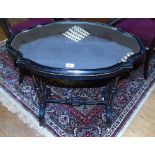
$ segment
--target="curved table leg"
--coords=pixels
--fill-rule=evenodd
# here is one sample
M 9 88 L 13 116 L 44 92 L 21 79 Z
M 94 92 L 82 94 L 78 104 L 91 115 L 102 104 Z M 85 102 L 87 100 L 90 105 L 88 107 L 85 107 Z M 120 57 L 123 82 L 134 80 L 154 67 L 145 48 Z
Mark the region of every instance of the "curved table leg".
M 39 102 L 39 120 L 40 126 L 44 126 L 45 124 L 45 114 L 46 106 L 45 95 L 45 91 L 46 87 L 44 82 L 38 78 L 33 75 L 33 78 L 34 84 L 38 98 Z

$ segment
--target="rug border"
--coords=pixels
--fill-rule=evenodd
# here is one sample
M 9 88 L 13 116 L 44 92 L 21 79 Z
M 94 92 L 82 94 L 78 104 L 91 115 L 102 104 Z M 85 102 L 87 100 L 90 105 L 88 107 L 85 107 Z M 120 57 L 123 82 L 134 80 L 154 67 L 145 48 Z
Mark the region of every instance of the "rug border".
M 140 98 L 138 98 L 137 103 L 138 104 L 134 105 L 130 112 L 126 115 L 124 119 L 120 124 L 120 128 L 117 130 L 113 132 L 115 133 L 111 134 L 112 137 L 116 136 L 120 137 L 119 136 L 119 132 L 121 135 L 120 135 L 121 137 L 127 128 L 129 126 L 129 124 L 125 124 L 129 121 L 132 121 L 141 108 L 150 95 L 151 93 L 154 89 L 155 75 L 154 76 L 155 72 L 154 74 L 153 72 L 147 80 L 145 80 L 144 86 L 147 81 L 148 79 L 148 82 L 150 78 L 151 80 L 149 81 L 151 81 L 144 91 L 143 94 L 142 92 Z M 124 132 L 121 134 L 121 132 L 124 128 L 125 128 Z M 132 120 L 130 120 L 131 117 Z M 133 114 L 134 116 L 132 116 Z M 128 125 L 127 127 L 126 125 L 127 125 Z M 132 103 L 132 100 L 131 101 Z M 133 119 L 132 118 L 133 117 Z
M 39 124 L 35 117 L 29 112 L 20 104 L 19 104 L 17 100 L 12 97 L 11 94 L 10 94 L 7 92 L 6 91 L 3 87 L 0 87 L 0 94 L 1 92 L 0 97 L 0 104 L 8 109 L 9 112 L 17 114 L 17 116 L 23 123 L 27 124 L 30 128 L 35 129 L 38 133 L 39 134 L 43 136 L 51 137 L 55 137 L 52 133 L 47 130 L 46 128 L 39 126 Z M 2 94 L 3 97 L 1 97 Z
M 39 126 L 39 124 L 35 117 L 29 112 L 20 104 L 19 105 L 18 103 L 18 100 L 13 98 L 14 97 L 1 86 L 0 87 L 0 91 L 3 95 L 2 94 L 3 98 L 0 98 L 0 104 L 8 109 L 9 112 L 17 114 L 17 116 L 22 122 L 26 124 L 31 128 L 37 131 L 38 133 L 39 134 L 43 136 L 54 137 L 55 137 L 54 135 L 45 128 Z M 6 101 L 8 102 L 8 100 L 11 101 L 11 105 L 10 106 L 6 103 L 3 102 L 3 100 L 7 99 L 4 96 L 4 95 L 10 98 Z M 9 39 L 5 39 L 5 40 L 0 41 L 0 44 L 6 43 L 5 42 Z M 19 106 L 14 106 L 17 105 Z M 16 107 L 16 109 L 14 108 Z M 30 123 L 31 122 L 33 123 Z
M 134 112 L 129 116 L 129 118 L 126 122 L 125 120 L 125 125 L 120 129 L 120 133 L 118 130 L 119 133 L 115 136 L 120 137 L 122 137 L 124 133 L 127 129 L 133 120 L 140 111 L 143 106 L 144 105 L 146 101 L 154 90 L 155 88 L 155 83 L 151 85 L 152 86 L 148 88 L 148 92 L 145 94 L 146 93 L 142 94 L 146 97 L 142 97 L 142 99 L 138 102 L 140 102 L 136 108 L 134 110 L 133 108 Z
M 1 87 L 5 93 L 6 91 L 6 94 L 10 95 L 8 96 L 15 100 L 16 104 L 18 104 L 16 103 L 20 104 L 21 107 L 29 113 L 31 114 L 31 117 L 32 115 L 35 120 L 36 118 L 37 123 L 39 124 L 38 120 L 37 122 L 38 118 L 37 120 L 37 115 L 32 111 L 31 110 L 27 110 L 27 108 L 23 102 L 22 104 L 23 101 L 15 95 L 14 95 L 12 91 L 8 90 L 5 85 L 6 84 L 0 83 L 0 87 L 1 85 L 0 89 Z M 54 137 L 61 137 L 61 135 L 60 135 L 47 124 L 46 123 L 46 127 L 43 128 L 47 130 L 46 131 L 50 132 L 50 134 Z M 68 134 L 66 134 L 66 137 L 71 136 Z M 40 125 L 39 127 L 39 131 L 41 127 L 42 128 Z M 31 127 L 31 124 L 27 124 L 30 125 Z M 28 120 L 27 120 L 28 122 L 30 121 Z M 50 128 L 51 130 L 52 131 L 49 130 Z M 38 125 L 37 126 L 38 128 Z
M 42 135 L 50 137 L 49 136 L 55 137 L 55 135 L 51 133 L 48 129 L 41 127 L 40 127 L 38 122 L 34 116 L 29 112 L 20 104 L 20 109 L 15 112 L 14 112 L 13 108 L 12 111 L 8 106 L 10 105 L 5 105 L 2 101 L 1 104 L 7 108 L 10 112 L 14 113 L 16 113 L 19 119 L 24 123 L 26 122 L 30 128 L 37 130 L 37 132 L 41 134 Z M 142 95 L 139 101 L 137 102 L 139 102 L 135 108 L 133 108 L 133 110 L 134 112 L 125 119 L 122 125 L 120 124 L 122 126 L 114 135 L 117 137 L 121 137 L 129 126 L 130 124 L 133 120 L 144 104 L 145 102 L 148 98 L 152 92 L 155 88 L 155 83 L 153 82 L 155 79 L 155 78 L 154 78 L 148 87 L 145 91 Z M 6 88 L 0 87 L 0 93 L 2 89 L 2 91 L 6 93 L 4 94 L 9 96 L 9 100 L 14 100 L 15 104 L 19 103 L 18 102 L 18 100 L 13 98 L 11 94 L 4 89 Z M 21 113 L 21 110 L 22 108 L 22 111 L 26 111 L 27 115 L 28 115 L 26 119 L 24 119 L 25 115 Z M 0 41 L 0 45 L 1 44 L 7 41 L 7 38 L 6 40 Z M 32 124 L 30 123 L 33 119 L 33 123 Z M 145 92 L 147 91 L 148 89 L 148 92 Z M 30 120 L 29 118 L 30 115 Z M 36 125 L 37 123 L 38 125 Z M 143 97 L 144 96 L 146 97 Z
M 5 95 L 9 95 L 9 99 L 13 99 L 16 103 L 16 105 L 19 105 L 19 103 L 21 107 L 24 111 L 28 112 L 27 113 L 31 118 L 31 116 L 35 119 L 33 119 L 34 121 L 31 121 L 31 124 L 29 123 L 29 119 L 26 119 L 22 120 L 24 124 L 25 121 L 26 122 L 30 128 L 34 128 L 42 135 L 50 137 L 52 136 L 53 137 L 60 137 L 60 135 L 56 132 L 47 124 L 45 125 L 48 127 L 44 127 L 44 128 L 35 124 L 39 124 L 37 116 L 34 112 L 33 114 L 33 111 L 28 111 L 27 108 L 21 99 L 14 95 L 12 91 L 8 90 L 3 82 L 1 83 L 0 84 L 0 88 L 4 91 L 4 95 L 7 94 Z M 16 113 L 17 113 L 17 117 L 19 115 L 21 116 L 21 118 L 19 116 L 19 119 L 22 119 L 23 117 L 22 118 L 21 114 L 19 114 L 20 112 L 21 111 L 20 108 L 19 109 Z M 5 45 L 5 43 L 7 40 L 7 39 L 5 40 L 0 42 L 0 44 Z M 44 132 L 39 132 L 44 129 L 46 131 Z M 67 134 L 64 136 L 68 137 L 69 135 Z M 10 107 L 6 106 L 7 109 Z M 8 111 L 12 112 L 11 110 Z M 31 126 L 33 126 L 34 124 L 34 127 Z M 34 123 L 32 122 L 36 122 Z M 50 129 L 52 130 L 49 130 Z M 32 124 L 33 123 L 33 125 Z

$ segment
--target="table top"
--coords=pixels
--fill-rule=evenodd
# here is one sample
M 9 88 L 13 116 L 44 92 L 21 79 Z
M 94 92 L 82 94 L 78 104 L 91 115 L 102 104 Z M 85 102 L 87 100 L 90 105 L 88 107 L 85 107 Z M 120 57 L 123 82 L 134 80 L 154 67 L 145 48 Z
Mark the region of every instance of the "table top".
M 143 45 L 139 39 L 135 36 L 105 24 L 91 22 L 75 21 L 62 21 L 60 22 L 56 22 L 44 25 L 40 25 L 28 30 L 25 30 L 16 34 L 9 40 L 8 45 L 8 50 L 18 54 L 22 57 L 22 61 L 27 61 L 31 62 L 32 66 L 41 70 L 47 69 L 51 72 L 58 70 L 70 73 L 80 74 L 87 73 L 82 71 L 96 71 L 101 75 L 100 69 L 109 72 L 113 72 L 116 68 L 116 66 L 127 68 L 127 62 L 131 69 L 132 64 L 136 59 L 141 57 L 144 53 L 144 49 Z M 107 69 L 109 68 L 113 70 L 113 71 Z

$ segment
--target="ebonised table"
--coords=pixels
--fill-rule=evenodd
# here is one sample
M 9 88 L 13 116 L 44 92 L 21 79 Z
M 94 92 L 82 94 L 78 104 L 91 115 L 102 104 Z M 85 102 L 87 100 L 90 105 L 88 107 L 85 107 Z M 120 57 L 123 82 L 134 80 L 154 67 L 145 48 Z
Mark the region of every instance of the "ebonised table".
M 51 23 L 44 25 L 39 25 L 34 27 L 12 35 L 6 44 L 7 49 L 11 56 L 15 58 L 16 63 L 19 68 L 21 75 L 27 70 L 33 78 L 34 84 L 39 101 L 39 119 L 40 125 L 45 125 L 44 117 L 47 103 L 66 103 L 75 106 L 96 104 L 105 106 L 106 110 L 107 127 L 110 127 L 112 120 L 112 116 L 113 98 L 117 91 L 117 81 L 121 74 L 130 71 L 138 60 L 142 59 L 145 53 L 144 47 L 140 39 L 136 36 L 123 31 L 117 28 L 100 23 L 70 20 L 72 21 L 60 21 Z M 47 85 L 71 88 L 86 88 L 106 86 L 106 89 L 102 92 L 100 101 L 94 103 L 89 101 L 85 98 L 70 98 L 60 99 L 48 98 L 49 90 Z

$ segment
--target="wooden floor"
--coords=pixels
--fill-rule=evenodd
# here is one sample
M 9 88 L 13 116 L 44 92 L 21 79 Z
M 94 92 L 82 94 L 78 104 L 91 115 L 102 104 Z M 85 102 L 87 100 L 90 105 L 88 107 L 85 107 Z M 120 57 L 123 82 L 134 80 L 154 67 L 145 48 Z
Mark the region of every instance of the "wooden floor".
M 140 111 L 133 120 L 123 135 L 123 136 L 127 137 L 128 136 L 137 137 L 141 137 L 143 136 L 148 137 L 152 136 L 153 138 L 155 135 L 155 90 L 154 90 L 144 104 Z M 17 115 L 15 114 L 10 113 L 8 110 L 0 105 L 0 136 L 33 136 L 33 137 L 37 136 L 41 136 L 33 129 L 29 128 L 29 126 L 18 119 Z M 26 19 L 10 19 L 12 25 Z M 0 29 L 0 41 L 5 39 L 6 38 L 1 28 Z

